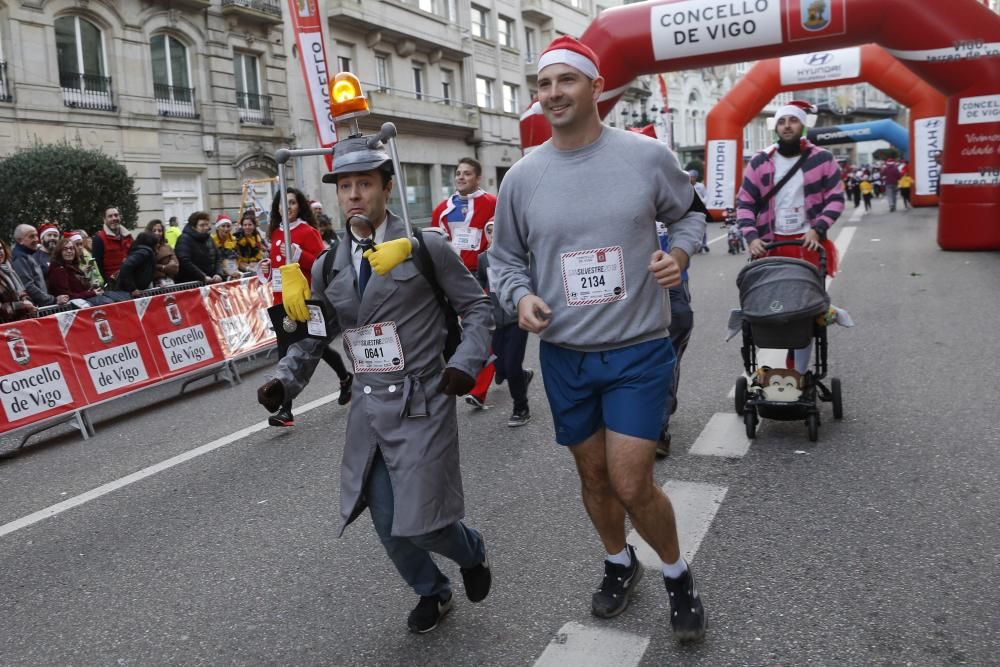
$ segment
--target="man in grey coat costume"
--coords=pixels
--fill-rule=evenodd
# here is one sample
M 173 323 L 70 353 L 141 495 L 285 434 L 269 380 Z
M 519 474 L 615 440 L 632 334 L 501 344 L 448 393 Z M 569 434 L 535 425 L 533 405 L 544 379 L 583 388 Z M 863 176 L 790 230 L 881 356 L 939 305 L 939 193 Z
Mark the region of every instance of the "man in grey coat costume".
M 341 474 L 341 533 L 368 506 L 379 538 L 403 579 L 422 597 L 407 619 L 410 631 L 421 633 L 434 629 L 453 604 L 450 582 L 433 561 L 430 551 L 452 559 L 460 565 L 467 597 L 475 603 L 487 597 L 492 578 L 481 534 L 461 523 L 464 513 L 455 398 L 468 392 L 486 359 L 493 323 L 490 301 L 444 238 L 429 233 L 422 237 L 442 289 L 462 319 L 462 341 L 446 365 L 443 355 L 447 329 L 444 315 L 431 286 L 411 256 L 381 275 L 373 272 L 363 252 L 372 245 L 406 237 L 403 221 L 386 208 L 393 185 L 391 159 L 381 146 L 369 149 L 366 137 L 351 137 L 336 144 L 333 171 L 322 179 L 337 185 L 338 199 L 350 227 L 350 238 L 339 246 L 328 274 L 322 257 L 312 267 L 312 297 L 328 305 L 327 341 L 309 337 L 293 344 L 279 364 L 275 377 L 259 389 L 258 398 L 266 407 L 297 395 L 307 384 L 328 341 L 343 329 L 345 345 L 357 374 L 348 419 Z

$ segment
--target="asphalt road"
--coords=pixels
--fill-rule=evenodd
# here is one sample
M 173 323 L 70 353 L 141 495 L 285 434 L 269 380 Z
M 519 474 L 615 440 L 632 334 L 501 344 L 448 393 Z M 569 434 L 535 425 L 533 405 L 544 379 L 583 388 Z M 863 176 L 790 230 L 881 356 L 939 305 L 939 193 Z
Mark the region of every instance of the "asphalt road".
M 738 341 L 723 342 L 728 310 L 738 304 L 734 278 L 744 260 L 726 254 L 724 238 L 696 259 L 691 273 L 697 324 L 684 361 L 672 456 L 656 465 L 658 483 L 692 483 L 725 490 L 692 561 L 710 618 L 709 637 L 700 645 L 679 648 L 669 637 L 665 591 L 651 569 L 629 611 L 611 622 L 590 617 L 589 596 L 600 579 L 602 551 L 582 507 L 570 456 L 556 445 L 540 381 L 529 388 L 534 419 L 522 429 L 506 427 L 511 402 L 504 387 L 493 389 L 486 412 L 459 409 L 468 522 L 486 533 L 495 575 L 495 591 L 480 605 L 465 600 L 458 582 L 456 608 L 436 632 L 421 637 L 406 632 L 405 618 L 416 599 L 394 572 L 365 515 L 336 539 L 339 465 L 346 411 L 332 401 L 299 415 L 293 430 L 264 429 L 0 537 L 0 665 L 418 665 L 531 665 L 575 642 L 591 641 L 590 664 L 797 665 L 992 665 L 1000 651 L 1000 426 L 996 415 L 1000 372 L 1000 253 L 947 253 L 937 249 L 935 210 L 888 214 L 879 202 L 875 214 L 835 227 L 856 229 L 830 296 L 851 313 L 858 326 L 830 331 L 831 373 L 843 379 L 846 417 L 837 423 L 825 405 L 819 443 L 808 442 L 804 424 L 766 422 L 744 456 L 703 456 L 688 452 L 713 417 L 741 432 L 728 393 L 741 369 Z M 176 383 L 96 408 L 97 436 L 85 443 L 67 427 L 55 428 L 16 453 L 14 437 L 0 438 L 0 533 L 20 519 L 264 420 L 254 396 L 271 363 L 259 360 L 241 366 L 245 382 L 235 387 L 204 382 L 180 397 Z M 336 391 L 335 375 L 323 365 L 299 405 Z M 537 367 L 537 340 L 530 341 L 527 365 Z M 624 644 L 635 654 L 632 662 L 612 654 Z M 444 569 L 460 581 L 456 565 L 446 562 Z M 710 239 L 724 234 L 712 224 Z

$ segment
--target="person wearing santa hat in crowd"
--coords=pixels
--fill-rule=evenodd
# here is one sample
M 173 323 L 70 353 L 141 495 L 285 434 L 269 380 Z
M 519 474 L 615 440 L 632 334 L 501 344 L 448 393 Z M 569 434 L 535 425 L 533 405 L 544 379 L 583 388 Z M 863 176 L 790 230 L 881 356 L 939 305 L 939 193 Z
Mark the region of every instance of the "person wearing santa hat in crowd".
M 35 253 L 34 258 L 42 268 L 43 274 L 47 276 L 55 247 L 62 235 L 57 225 L 50 223 L 44 223 L 38 227 L 39 241 L 38 252 Z
M 313 209 L 303 193 L 295 188 L 289 186 L 286 190 L 291 246 L 291 252 L 286 254 L 282 220 L 280 191 L 275 194 L 269 219 L 271 248 L 268 259 L 263 260 L 258 267 L 258 275 L 265 279 L 269 276 L 272 286 L 275 305 L 282 303 L 281 277 L 280 267 L 288 263 L 298 263 L 306 280 L 311 281 L 313 264 L 326 248 L 316 224 Z M 340 393 L 337 404 L 344 405 L 350 401 L 353 376 L 347 369 L 341 356 L 332 347 L 326 346 L 321 357 L 337 374 L 340 381 Z M 292 400 L 288 399 L 269 419 L 269 425 L 279 427 L 291 427 L 295 424 L 292 409 Z M 278 338 L 278 357 L 280 361 L 287 353 L 288 346 Z
M 605 89 L 597 55 L 580 41 L 565 35 L 554 40 L 538 58 L 537 100 L 552 129 L 552 137 L 512 166 L 500 190 L 489 262 L 497 274 L 496 290 L 505 309 L 516 309 L 521 327 L 540 336 L 540 362 L 558 443 L 569 448 L 580 475 L 583 502 L 606 550 L 603 581 L 591 599 L 593 615 L 607 619 L 623 612 L 645 571 L 634 547 L 626 542 L 625 516 L 658 555 L 670 606 L 669 624 L 677 641 L 697 641 L 704 636 L 707 618 L 690 569 L 680 553 L 675 516 L 669 499 L 654 482 L 655 454 L 676 358 L 668 333 L 670 314 L 668 288 L 678 286 L 691 257 L 698 252 L 705 227 L 705 208 L 673 153 L 662 143 L 646 136 L 603 125 L 596 105 Z M 665 223 L 671 242 L 669 253 L 659 249 L 656 220 Z
M 778 142 L 753 156 L 745 170 L 742 185 L 737 195 L 737 224 L 748 244 L 748 251 L 753 258 L 768 256 L 785 256 L 803 259 L 819 267 L 819 247 L 825 248 L 827 275 L 836 275 L 838 260 L 836 248 L 827 238 L 827 232 L 844 211 L 845 199 L 840 167 L 832 153 L 809 142 L 803 135 L 815 121 L 814 108 L 809 102 L 793 101 L 776 111 L 773 120 Z M 800 374 L 808 370 L 812 346 L 794 351 L 794 367 Z M 767 251 L 767 243 L 802 239 L 802 246 L 784 246 Z
M 109 206 L 104 209 L 103 228 L 93 237 L 92 248 L 92 254 L 105 282 L 112 283 L 117 276 L 120 267 L 129 253 L 133 240 L 132 235 L 121 225 L 121 213 L 117 207 Z
M 237 241 L 232 229 L 233 225 L 232 220 L 229 216 L 223 213 L 218 215 L 214 223 L 211 238 L 219 254 L 224 275 L 229 278 L 239 278 Z

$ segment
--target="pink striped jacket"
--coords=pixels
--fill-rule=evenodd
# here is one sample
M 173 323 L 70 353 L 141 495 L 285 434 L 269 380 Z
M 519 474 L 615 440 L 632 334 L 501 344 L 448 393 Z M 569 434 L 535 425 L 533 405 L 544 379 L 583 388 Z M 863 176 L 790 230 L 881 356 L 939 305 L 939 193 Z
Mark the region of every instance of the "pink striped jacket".
M 803 152 L 808 151 L 808 157 L 801 168 L 803 173 L 806 215 L 810 225 L 823 237 L 844 210 L 844 198 L 840 167 L 830 152 L 818 147 L 803 139 Z M 771 198 L 767 205 L 767 210 L 759 211 L 756 202 L 773 187 L 775 180 L 775 166 L 771 158 L 778 146 L 774 145 L 755 155 L 745 169 L 743 183 L 737 195 L 737 225 L 748 242 L 758 238 L 766 242 L 773 239 L 772 225 L 775 214 L 775 197 Z

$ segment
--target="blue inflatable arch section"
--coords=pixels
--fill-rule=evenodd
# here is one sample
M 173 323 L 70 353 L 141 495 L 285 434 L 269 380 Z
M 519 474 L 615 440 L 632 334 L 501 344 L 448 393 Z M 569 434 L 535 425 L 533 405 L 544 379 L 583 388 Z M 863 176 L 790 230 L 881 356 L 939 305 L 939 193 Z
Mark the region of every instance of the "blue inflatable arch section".
M 884 140 L 902 152 L 905 160 L 909 161 L 909 137 L 906 129 L 891 119 L 885 119 L 877 121 L 821 127 L 814 127 L 808 131 L 808 140 L 819 146 L 876 140 Z

